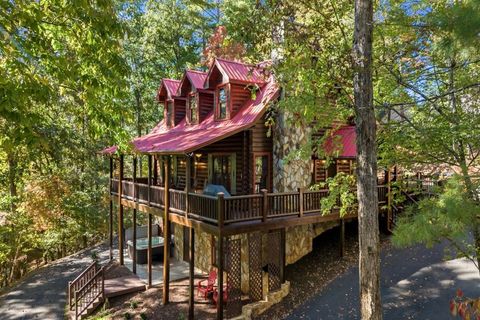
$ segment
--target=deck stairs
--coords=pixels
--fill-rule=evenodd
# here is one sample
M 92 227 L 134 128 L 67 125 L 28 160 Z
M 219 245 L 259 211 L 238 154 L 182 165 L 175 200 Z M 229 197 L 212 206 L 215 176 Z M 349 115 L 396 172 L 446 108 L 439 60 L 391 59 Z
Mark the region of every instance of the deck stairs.
M 147 287 L 136 275 L 132 274 L 110 279 L 105 279 L 105 275 L 108 271 L 107 266 L 100 267 L 97 262 L 93 262 L 74 280 L 68 283 L 68 305 L 69 309 L 68 316 L 69 319 L 84 319 L 91 314 L 104 303 L 107 298 L 119 296 L 135 292 L 144 291 Z

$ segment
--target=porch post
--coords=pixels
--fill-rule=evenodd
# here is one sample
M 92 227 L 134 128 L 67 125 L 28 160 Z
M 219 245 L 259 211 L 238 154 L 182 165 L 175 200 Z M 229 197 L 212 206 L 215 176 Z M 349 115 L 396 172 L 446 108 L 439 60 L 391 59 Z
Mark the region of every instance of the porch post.
M 148 226 L 147 230 L 148 236 L 147 258 L 148 280 L 148 288 L 152 287 L 152 214 L 148 212 Z M 151 174 L 152 156 L 148 154 L 148 179 L 147 177 L 148 185 L 148 204 L 150 207 L 150 197 L 151 191 L 150 193 L 151 180 L 152 176 Z
M 303 201 L 304 188 L 298 188 L 299 198 L 299 216 L 300 218 L 303 217 L 304 212 Z
M 195 249 L 194 251 L 195 241 L 194 239 L 195 235 L 195 231 L 193 227 L 190 227 L 189 232 L 190 232 L 189 237 L 190 242 L 189 245 L 190 253 L 189 258 L 190 262 L 189 267 L 189 320 L 193 320 L 194 318 L 194 255 Z
M 153 157 L 153 185 L 158 185 L 158 164 L 157 157 Z
M 164 249 L 163 282 L 163 301 L 162 301 L 164 305 L 169 303 L 169 274 L 170 268 L 169 264 L 170 248 L 170 229 L 169 216 L 170 196 L 169 192 L 170 172 L 170 158 L 171 157 L 167 156 L 164 162 L 164 170 L 165 174 L 164 178 L 164 192 L 165 196 L 164 203 Z
M 133 237 L 132 241 L 133 245 L 133 251 L 132 249 L 133 254 L 132 261 L 132 272 L 136 275 L 137 259 L 136 249 L 137 235 L 137 201 L 137 196 L 138 198 L 137 190 L 137 186 L 136 182 L 137 182 L 136 176 L 137 172 L 137 158 L 135 155 L 133 158 L 133 199 L 135 202 L 135 206 L 133 210 Z
M 185 208 L 186 208 L 185 212 L 185 216 L 188 220 L 188 214 L 190 210 L 189 205 L 189 194 L 191 191 L 191 158 L 188 154 L 186 157 L 186 189 L 185 187 L 186 195 L 186 204 Z
M 152 214 L 148 212 L 148 218 L 147 237 L 148 241 L 147 242 L 147 266 L 148 278 L 147 287 L 150 288 L 152 287 Z
M 152 155 L 148 155 L 148 192 L 148 198 L 147 196 L 148 202 L 148 206 L 150 207 L 151 198 L 151 194 L 152 176 Z
M 218 247 L 218 259 L 217 263 L 218 265 L 218 287 L 217 292 L 218 290 L 217 305 L 217 320 L 222 320 L 223 318 L 223 283 L 224 261 L 224 250 L 223 233 L 224 211 L 224 193 L 218 193 L 218 209 L 217 207 L 218 215 L 218 225 L 219 231 L 217 249 Z
M 122 186 L 124 171 L 124 156 L 120 154 L 119 165 L 119 176 L 118 199 L 118 204 L 119 208 L 118 217 L 118 234 L 119 256 L 119 261 L 120 265 L 124 265 L 124 254 L 123 250 L 124 248 L 123 244 L 124 240 L 123 229 L 123 214 L 122 197 L 123 189 L 122 191 Z
M 110 157 L 109 160 L 110 165 L 109 180 L 109 188 L 110 188 L 109 192 L 110 196 L 109 205 L 109 259 L 112 260 L 113 258 L 113 201 L 112 197 L 113 181 L 112 182 L 113 176 L 113 157 Z
M 281 240 L 281 252 L 280 250 L 281 258 L 281 262 L 280 275 L 281 283 L 285 283 L 285 275 L 286 255 L 286 233 L 285 228 L 283 228 L 280 230 Z

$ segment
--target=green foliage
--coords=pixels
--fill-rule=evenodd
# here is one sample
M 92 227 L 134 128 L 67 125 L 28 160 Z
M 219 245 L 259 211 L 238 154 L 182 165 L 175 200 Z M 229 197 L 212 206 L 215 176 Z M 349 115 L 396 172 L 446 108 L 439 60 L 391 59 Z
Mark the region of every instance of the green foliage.
M 356 176 L 343 173 L 338 173 L 336 176 L 328 178 L 326 182 L 312 186 L 312 190 L 318 190 L 327 187 L 328 189 L 328 196 L 321 198 L 321 204 L 322 214 L 326 215 L 331 213 L 333 209 L 338 209 L 342 217 L 351 212 L 355 208 L 357 203 L 356 188 Z
M 130 303 L 130 308 L 132 309 L 136 309 L 138 306 L 138 302 L 134 300 L 131 300 Z
M 417 207 L 412 207 L 407 214 L 399 218 L 393 236 L 392 240 L 395 245 L 404 247 L 419 243 L 425 244 L 429 248 L 447 238 L 457 251 L 458 256 L 466 257 L 473 260 L 478 250 L 470 244 L 467 234 L 473 231 L 475 226 L 472 222 L 477 219 L 478 209 L 478 205 L 469 198 L 464 184 L 460 176 L 456 176 L 448 180 L 445 187 L 441 193 L 436 197 L 422 199 L 419 203 Z

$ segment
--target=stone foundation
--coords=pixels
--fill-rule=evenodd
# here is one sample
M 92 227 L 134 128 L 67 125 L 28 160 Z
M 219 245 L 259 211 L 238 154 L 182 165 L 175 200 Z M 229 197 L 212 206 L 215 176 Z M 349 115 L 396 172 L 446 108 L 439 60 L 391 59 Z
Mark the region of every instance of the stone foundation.
M 287 296 L 290 290 L 290 284 L 287 280 L 283 285 L 282 283 L 280 290 L 275 291 L 267 294 L 264 300 L 245 305 L 242 309 L 242 315 L 239 316 L 233 319 L 237 320 L 249 320 L 254 319 L 263 313 L 275 304 L 279 303 L 285 296 Z
M 174 246 L 174 257 L 180 261 L 184 260 L 183 259 L 184 247 L 184 240 L 183 225 L 173 224 Z
M 291 227 L 286 228 L 285 237 L 286 245 L 285 243 L 286 251 L 286 265 L 292 264 L 296 262 L 304 256 L 312 251 L 312 242 L 314 238 L 318 236 L 322 233 L 330 229 L 339 225 L 339 221 L 334 221 L 330 222 L 321 223 Z
M 208 234 L 208 233 L 197 230 L 195 230 L 195 267 L 205 272 L 209 272 L 211 268 L 211 241 L 212 235 Z

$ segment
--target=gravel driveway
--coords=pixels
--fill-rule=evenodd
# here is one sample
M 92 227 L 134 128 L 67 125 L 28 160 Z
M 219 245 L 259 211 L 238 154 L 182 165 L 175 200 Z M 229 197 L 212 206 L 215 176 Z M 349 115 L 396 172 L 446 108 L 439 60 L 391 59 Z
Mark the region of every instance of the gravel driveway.
M 92 262 L 91 255 L 92 251 L 97 250 L 100 262 L 108 259 L 108 245 L 102 244 L 86 250 L 58 260 L 50 264 L 35 271 L 22 280 L 0 297 L 0 319 L 4 320 L 23 319 L 64 319 L 64 314 L 67 295 L 67 282 L 72 280 L 85 268 Z

